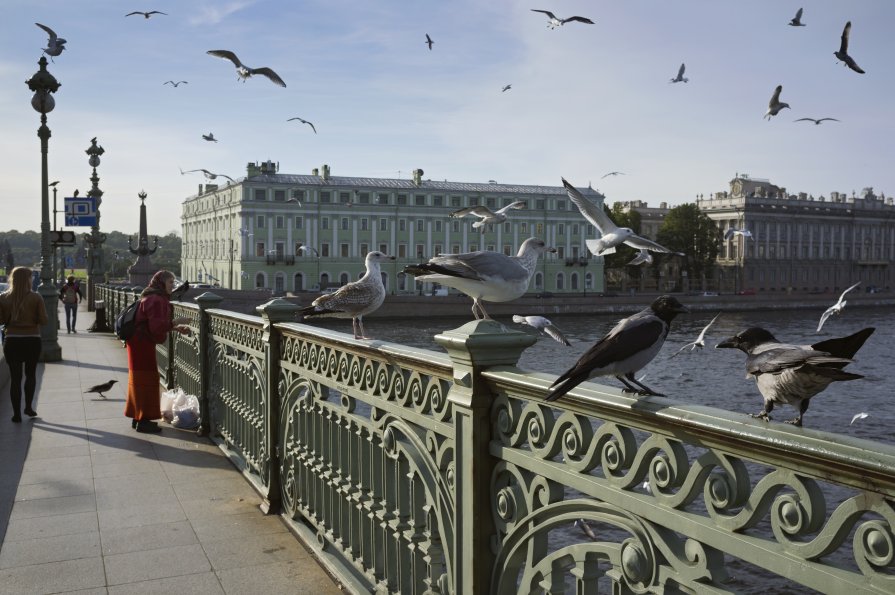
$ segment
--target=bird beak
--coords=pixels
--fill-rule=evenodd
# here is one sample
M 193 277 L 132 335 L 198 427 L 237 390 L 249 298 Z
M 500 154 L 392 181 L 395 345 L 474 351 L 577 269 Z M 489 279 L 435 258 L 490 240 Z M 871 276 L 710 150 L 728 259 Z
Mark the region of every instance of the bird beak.
M 679 306 L 679 307 L 675 309 L 675 312 L 680 313 L 690 313 L 690 311 L 686 306 L 682 305 Z
M 557 252 L 556 248 L 550 247 L 546 249 L 546 252 L 551 253 L 555 253 Z
M 723 340 L 716 345 L 715 348 L 738 348 L 738 339 L 734 336 Z
M 388 256 L 387 258 L 392 261 L 396 260 L 396 257 L 394 256 Z

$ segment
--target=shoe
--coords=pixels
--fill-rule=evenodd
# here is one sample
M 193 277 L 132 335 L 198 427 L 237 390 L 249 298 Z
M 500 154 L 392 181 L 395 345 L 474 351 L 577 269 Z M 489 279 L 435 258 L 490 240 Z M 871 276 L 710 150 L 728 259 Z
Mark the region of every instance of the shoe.
M 77 334 L 77 330 L 73 329 L 72 332 L 73 333 Z
M 24 413 L 30 417 L 35 417 L 38 415 L 36 411 L 29 407 L 24 408 Z
M 71 334 L 72 331 L 70 330 L 72 329 L 68 329 L 67 332 L 67 334 Z
M 162 429 L 155 422 L 142 420 L 137 423 L 136 431 L 142 433 L 160 433 Z
M 20 413 L 12 416 L 11 421 L 15 423 L 20 423 L 22 420 Z

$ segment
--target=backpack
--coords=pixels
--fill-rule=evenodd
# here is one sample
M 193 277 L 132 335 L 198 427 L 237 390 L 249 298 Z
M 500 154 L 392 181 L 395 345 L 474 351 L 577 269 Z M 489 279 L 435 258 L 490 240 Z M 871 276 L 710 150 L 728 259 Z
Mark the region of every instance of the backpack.
M 117 338 L 125 342 L 134 335 L 136 328 L 136 317 L 140 301 L 138 298 L 121 310 L 115 320 L 114 327 L 114 331 Z
M 63 287 L 63 303 L 68 304 L 72 304 L 77 303 L 78 289 L 75 285 L 68 284 Z

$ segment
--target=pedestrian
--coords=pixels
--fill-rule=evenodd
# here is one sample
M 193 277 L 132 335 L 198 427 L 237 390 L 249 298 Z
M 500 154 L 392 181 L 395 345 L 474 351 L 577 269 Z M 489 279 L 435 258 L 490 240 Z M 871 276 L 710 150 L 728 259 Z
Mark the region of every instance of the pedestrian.
M 164 342 L 169 332 L 175 330 L 183 334 L 190 334 L 189 326 L 182 326 L 189 322 L 189 317 L 172 318 L 173 307 L 168 300 L 174 288 L 175 278 L 174 274 L 166 270 L 160 270 L 153 276 L 148 287 L 143 290 L 135 319 L 136 327 L 134 335 L 126 341 L 129 373 L 127 397 L 124 416 L 132 418 L 132 427 L 143 433 L 156 433 L 162 431 L 156 420 L 162 417 L 160 405 L 160 383 L 156 355 L 156 345 Z
M 24 375 L 25 414 L 33 418 L 37 415 L 33 403 L 36 384 L 36 370 L 42 347 L 40 327 L 48 324 L 48 318 L 43 298 L 32 290 L 32 270 L 26 267 L 17 267 L 12 270 L 10 288 L 0 295 L 0 324 L 5 325 L 5 340 L 3 344 L 3 352 L 10 371 L 10 397 L 13 411 L 12 422 L 21 423 L 21 407 L 22 381 Z
M 63 302 L 65 310 L 67 329 L 67 333 L 77 333 L 76 328 L 76 322 L 79 302 L 84 298 L 79 284 L 73 275 L 68 277 L 67 282 L 60 290 L 59 299 Z

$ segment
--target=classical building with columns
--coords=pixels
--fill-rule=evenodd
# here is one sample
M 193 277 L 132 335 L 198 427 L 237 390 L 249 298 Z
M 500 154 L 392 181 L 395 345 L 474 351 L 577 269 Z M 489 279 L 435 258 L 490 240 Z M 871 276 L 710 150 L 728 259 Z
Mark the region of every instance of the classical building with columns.
M 386 264 L 381 272 L 389 294 L 431 292 L 434 287 L 422 287 L 400 271 L 407 265 L 424 261 L 437 254 L 489 250 L 514 255 L 525 238 L 539 237 L 558 250 L 539 262 L 529 292 L 580 293 L 603 291 L 603 259 L 591 257 L 584 242 L 597 234 L 569 200 L 564 187 L 423 180 L 423 170 L 414 170 L 412 180 L 333 176 L 328 165 L 313 169 L 309 175 L 279 173 L 279 164 L 269 161 L 247 164 L 247 175 L 228 185 L 204 184 L 182 206 L 182 275 L 189 280 L 230 288 L 269 288 L 276 293 L 323 290 L 357 279 L 364 271 L 364 255 L 375 249 L 397 257 L 394 264 Z M 494 211 L 515 201 L 524 201 L 525 209 L 511 210 L 505 223 L 487 226 L 484 234 L 471 227 L 474 217 L 450 218 L 451 211 L 480 204 Z M 581 191 L 602 208 L 603 196 L 590 188 Z

